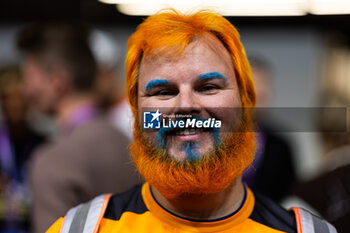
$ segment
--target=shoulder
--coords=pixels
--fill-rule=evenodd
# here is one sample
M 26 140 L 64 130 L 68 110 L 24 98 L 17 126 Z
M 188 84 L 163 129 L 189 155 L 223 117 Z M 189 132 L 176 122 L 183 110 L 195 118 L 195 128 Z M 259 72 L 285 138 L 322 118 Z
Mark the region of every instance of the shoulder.
M 119 220 L 122 214 L 127 211 L 140 214 L 145 212 L 148 210 L 145 205 L 143 201 L 141 191 L 143 185 L 140 184 L 123 193 L 112 195 L 109 199 L 108 194 L 103 194 L 94 198 L 88 202 L 81 204 L 70 209 L 66 214 L 65 218 L 60 218 L 49 228 L 47 232 L 53 233 L 62 232 L 72 232 L 72 229 L 76 229 L 77 226 L 81 227 L 82 226 L 86 227 L 85 222 L 86 221 L 99 224 L 100 218 L 98 214 L 96 215 L 95 213 L 104 213 L 104 218 L 115 220 Z M 107 207 L 103 207 L 106 200 L 108 200 Z M 89 224 L 88 227 L 94 226 L 94 224 Z
M 70 150 L 64 145 L 67 143 L 59 142 L 53 142 L 39 149 L 35 154 L 29 168 L 29 175 L 30 183 L 32 187 L 32 192 L 36 195 L 45 196 L 51 195 L 54 193 L 61 196 L 63 191 L 62 187 L 66 187 L 70 185 L 68 181 L 67 177 L 71 178 L 76 176 L 74 174 L 79 168 L 73 160 L 68 158 L 67 150 Z M 59 195 L 57 191 L 62 191 Z
M 96 153 L 103 154 L 108 154 L 108 150 L 112 150 L 114 153 L 117 148 L 125 148 L 126 152 L 129 141 L 123 134 L 112 126 L 110 122 L 103 117 L 99 117 L 77 128 L 70 134 L 60 138 L 44 147 L 38 151 L 37 156 L 40 163 L 48 163 L 57 160 L 60 164 L 60 160 L 64 161 L 68 159 L 79 158 L 79 163 L 83 157 L 85 161 L 87 155 L 91 155 L 95 156 Z
M 255 206 L 250 218 L 255 221 L 272 228 L 291 233 L 297 232 L 296 222 L 294 212 L 286 210 L 270 199 L 263 195 L 258 193 L 254 193 L 255 197 Z
M 86 148 L 93 148 L 97 145 L 98 148 L 103 147 L 100 145 L 106 145 L 110 147 L 123 147 L 126 149 L 129 143 L 129 139 L 119 130 L 114 127 L 109 120 L 102 116 L 95 119 L 81 126 L 74 130 L 70 136 L 70 141 L 75 143 L 70 143 L 75 145 L 82 144 L 86 145 L 85 149 Z
M 89 135 L 86 133 L 91 133 L 92 131 L 95 135 L 97 133 L 106 134 L 114 134 L 123 135 L 117 128 L 113 126 L 113 125 L 108 118 L 104 116 L 100 116 L 79 127 L 73 131 L 72 136 L 79 135 Z
M 125 192 L 120 194 L 116 194 L 111 197 L 104 215 L 104 218 L 106 218 L 114 220 L 119 220 L 122 214 L 127 211 L 139 214 L 141 214 L 147 211 L 149 211 L 148 210 L 143 200 L 141 191 L 142 187 L 142 184 L 138 184 L 140 185 L 137 185 Z
M 40 176 L 44 173 L 51 173 L 51 171 L 59 166 L 61 162 L 61 157 L 58 155 L 62 154 L 61 152 L 63 147 L 60 144 L 62 143 L 53 142 L 49 142 L 44 145 L 40 146 L 35 152 L 30 166 L 31 166 L 31 172 L 38 173 L 39 177 Z

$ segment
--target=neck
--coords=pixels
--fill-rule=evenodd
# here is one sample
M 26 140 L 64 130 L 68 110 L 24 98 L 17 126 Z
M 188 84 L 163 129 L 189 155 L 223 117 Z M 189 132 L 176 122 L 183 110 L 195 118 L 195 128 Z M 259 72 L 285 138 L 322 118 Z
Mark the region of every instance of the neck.
M 66 97 L 60 101 L 60 102 L 57 109 L 58 121 L 58 125 L 62 125 L 69 120 L 74 111 L 83 106 L 89 104 L 94 104 L 94 102 L 92 96 L 88 94 L 75 94 Z
M 184 195 L 179 197 L 175 199 L 168 199 L 161 194 L 158 190 L 153 187 L 151 187 L 155 198 L 162 206 L 173 213 L 186 218 L 204 220 L 221 218 L 233 213 L 239 208 L 243 200 L 244 196 L 244 188 L 240 178 L 236 178 L 225 190 L 214 194 L 200 195 Z

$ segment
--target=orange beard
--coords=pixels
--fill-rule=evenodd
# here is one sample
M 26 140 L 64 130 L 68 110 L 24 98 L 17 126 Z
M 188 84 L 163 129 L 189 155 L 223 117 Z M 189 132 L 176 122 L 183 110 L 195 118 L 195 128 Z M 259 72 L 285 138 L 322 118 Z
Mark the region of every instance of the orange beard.
M 138 170 L 149 184 L 155 187 L 166 198 L 171 199 L 188 194 L 213 194 L 221 191 L 227 188 L 236 178 L 240 177 L 243 172 L 252 162 L 254 157 L 255 145 L 254 133 L 251 129 L 251 124 L 250 120 L 246 120 L 243 124 L 240 132 L 229 132 L 222 141 L 221 145 L 217 147 L 203 156 L 197 161 L 190 160 L 179 162 L 172 159 L 167 153 L 165 149 L 160 149 L 146 139 L 136 122 L 135 126 L 134 141 L 131 145 L 130 152 Z

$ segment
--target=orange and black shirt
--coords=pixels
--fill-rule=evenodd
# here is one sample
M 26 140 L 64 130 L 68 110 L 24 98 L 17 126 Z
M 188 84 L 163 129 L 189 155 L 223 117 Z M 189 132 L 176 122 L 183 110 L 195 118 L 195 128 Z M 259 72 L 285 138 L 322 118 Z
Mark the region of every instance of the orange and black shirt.
M 173 233 L 206 232 L 219 232 L 226 233 L 230 232 L 241 233 L 257 232 L 266 233 L 277 233 L 281 232 L 296 233 L 296 222 L 293 212 L 288 212 L 269 199 L 261 195 L 255 194 L 248 188 L 245 188 L 245 192 L 244 199 L 238 209 L 233 213 L 223 218 L 211 220 L 196 220 L 180 217 L 161 206 L 154 197 L 148 183 L 136 186 L 130 190 L 124 193 L 112 196 L 109 202 L 105 213 L 100 223 L 98 233 L 112 233 L 116 232 L 131 233 L 143 233 L 150 232 L 154 233 L 169 232 Z M 63 218 L 59 218 L 46 233 L 59 233 L 63 221 Z

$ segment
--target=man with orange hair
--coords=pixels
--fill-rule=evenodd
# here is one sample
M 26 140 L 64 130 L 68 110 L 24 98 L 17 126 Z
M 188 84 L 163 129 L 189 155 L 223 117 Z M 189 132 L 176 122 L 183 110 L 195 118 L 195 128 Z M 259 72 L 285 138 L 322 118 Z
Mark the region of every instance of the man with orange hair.
M 64 218 L 58 220 L 47 232 L 97 232 L 101 233 L 114 232 L 264 232 L 268 233 L 287 232 L 320 232 L 336 232 L 334 228 L 326 222 L 300 209 L 288 212 L 263 196 L 254 193 L 241 182 L 242 171 L 251 164 L 254 156 L 254 135 L 252 131 L 251 110 L 255 103 L 255 92 L 250 67 L 236 29 L 224 18 L 216 14 L 202 11 L 192 15 L 183 15 L 173 10 L 151 16 L 143 22 L 129 40 L 126 60 L 127 96 L 135 118 L 134 129 L 134 141 L 130 148 L 131 155 L 139 171 L 147 182 L 141 186 L 137 186 L 125 193 L 114 195 L 102 195 L 87 203 L 71 209 Z

